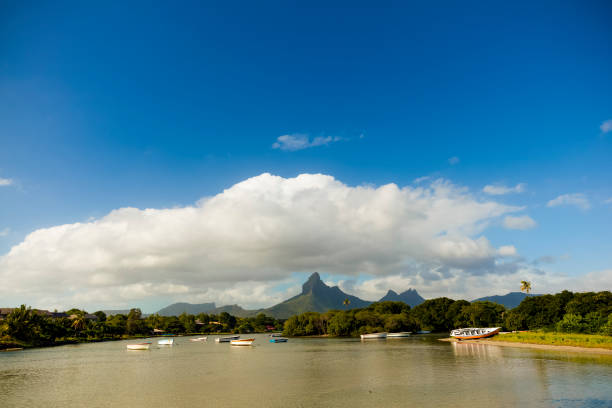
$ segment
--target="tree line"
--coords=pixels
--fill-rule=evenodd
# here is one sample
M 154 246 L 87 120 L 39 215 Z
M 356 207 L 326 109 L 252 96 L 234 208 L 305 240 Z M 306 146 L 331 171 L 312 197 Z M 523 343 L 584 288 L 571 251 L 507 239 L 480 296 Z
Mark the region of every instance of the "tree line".
M 131 309 L 128 314 L 115 314 L 108 316 L 102 311 L 94 312 L 95 318 L 89 317 L 85 310 L 72 309 L 64 313 L 70 317 L 51 317 L 23 305 L 8 314 L 5 319 L 0 321 L 0 346 L 41 346 L 79 342 L 111 340 L 133 337 L 150 336 L 157 333 L 188 334 L 233 333 L 243 333 L 262 332 L 283 327 L 283 322 L 261 313 L 255 317 L 245 318 L 236 317 L 226 312 L 217 315 L 202 313 L 195 315 L 184 313 L 179 316 L 161 316 L 156 314 L 143 317 L 140 309 Z
M 430 330 L 434 332 L 447 332 L 455 328 L 468 327 L 500 327 L 504 330 L 528 330 L 541 329 L 560 332 L 612 335 L 612 295 L 610 291 L 579 293 L 564 291 L 558 294 L 527 297 L 515 308 L 508 310 L 502 305 L 488 301 L 469 302 L 464 300 L 454 300 L 445 297 L 430 299 L 413 308 L 402 302 L 377 302 L 365 308 L 345 310 L 333 310 L 323 313 L 309 312 L 290 317 L 285 323 L 284 334 L 291 336 L 326 335 L 335 336 L 357 336 L 364 333 Z

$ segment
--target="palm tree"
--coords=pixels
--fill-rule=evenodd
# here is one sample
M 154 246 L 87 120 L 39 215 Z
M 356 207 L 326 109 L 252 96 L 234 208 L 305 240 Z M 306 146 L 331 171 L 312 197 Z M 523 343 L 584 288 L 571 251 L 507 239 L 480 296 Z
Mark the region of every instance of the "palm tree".
M 343 306 L 344 305 L 348 307 L 349 304 L 350 306 L 350 301 L 347 297 L 343 302 Z
M 83 313 L 77 313 L 74 318 L 70 317 L 72 318 L 72 322 L 71 326 L 75 331 L 75 336 L 78 336 L 77 332 L 79 332 L 86 328 L 86 319 Z
M 521 280 L 521 291 L 528 293 L 531 291 L 531 282 L 523 280 L 522 282 Z

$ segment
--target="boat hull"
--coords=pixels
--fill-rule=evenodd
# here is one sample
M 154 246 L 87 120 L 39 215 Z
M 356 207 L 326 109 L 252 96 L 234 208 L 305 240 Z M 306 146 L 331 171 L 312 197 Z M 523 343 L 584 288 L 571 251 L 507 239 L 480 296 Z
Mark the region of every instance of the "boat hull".
M 190 339 L 191 342 L 200 342 L 207 341 L 207 336 L 203 337 L 195 338 Z
M 288 338 L 278 337 L 274 337 L 269 340 L 269 342 L 274 343 L 283 343 L 288 341 Z
M 149 350 L 151 343 L 142 343 L 138 344 L 128 344 L 127 347 L 128 350 Z
M 174 341 L 174 339 L 165 339 L 161 340 L 158 340 L 158 345 L 173 345 Z
M 468 340 L 479 339 L 493 336 L 499 333 L 500 329 L 499 327 L 495 328 L 467 328 L 454 330 L 451 332 L 451 336 L 459 340 Z
M 362 340 L 381 339 L 386 339 L 387 337 L 387 333 L 371 333 L 367 334 L 363 334 L 360 336 Z
M 233 346 L 251 346 L 255 339 L 241 339 L 237 340 L 231 340 L 230 343 Z
M 229 336 L 225 337 L 219 337 L 214 340 L 218 343 L 228 343 L 234 340 L 237 340 L 241 337 L 239 336 Z
M 410 337 L 412 333 L 408 332 L 400 332 L 398 333 L 389 333 L 387 334 L 387 338 L 403 338 Z

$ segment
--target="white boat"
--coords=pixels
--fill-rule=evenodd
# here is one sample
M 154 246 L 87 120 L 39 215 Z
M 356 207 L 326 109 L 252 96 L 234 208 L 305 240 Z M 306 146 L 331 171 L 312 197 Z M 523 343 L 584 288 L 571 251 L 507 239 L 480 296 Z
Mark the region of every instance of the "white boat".
M 385 339 L 387 338 L 387 334 L 386 332 L 382 332 L 380 333 L 375 333 L 361 334 L 361 336 L 360 336 L 362 340 L 373 339 Z
M 230 342 L 233 340 L 237 340 L 241 337 L 239 335 L 236 335 L 232 336 L 218 337 L 214 340 L 218 343 L 225 343 Z
M 167 339 L 162 339 L 158 340 L 158 345 L 173 345 L 174 339 L 172 338 L 165 338 Z
M 272 343 L 276 343 L 287 342 L 288 340 L 288 338 L 282 337 L 277 337 L 275 336 L 268 341 Z
M 282 337 L 282 333 L 273 333 L 269 335 L 271 336 L 269 337 Z
M 207 336 L 202 337 L 194 338 L 190 339 L 191 342 L 198 342 L 207 341 Z
M 409 337 L 411 336 L 411 332 L 399 332 L 395 333 L 389 333 L 387 334 L 387 338 L 404 338 Z
M 239 339 L 231 340 L 230 343 L 233 346 L 251 346 L 255 339 L 254 338 L 251 338 L 247 339 Z
M 464 328 L 456 329 L 451 331 L 450 336 L 455 338 L 459 340 L 470 339 L 478 339 L 492 336 L 498 334 L 501 328 L 499 327 L 494 327 L 492 328 Z
M 145 343 L 127 344 L 127 349 L 130 350 L 149 350 L 151 343 L 149 342 L 147 342 Z

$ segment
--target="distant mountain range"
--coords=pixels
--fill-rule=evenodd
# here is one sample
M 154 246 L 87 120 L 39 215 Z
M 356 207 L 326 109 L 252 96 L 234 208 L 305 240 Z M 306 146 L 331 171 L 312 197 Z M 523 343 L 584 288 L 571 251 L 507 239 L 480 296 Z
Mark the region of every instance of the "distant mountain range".
M 330 287 L 321 280 L 319 273 L 314 272 L 302 286 L 302 292 L 295 296 L 269 308 L 252 310 L 245 309 L 238 305 L 227 305 L 218 307 L 213 303 L 194 304 L 186 303 L 175 303 L 156 312 L 163 316 L 178 316 L 183 313 L 196 315 L 200 313 L 217 314 L 225 312 L 238 317 L 253 317 L 260 313 L 277 318 L 285 319 L 293 315 L 311 311 L 322 313 L 332 309 L 343 310 L 366 307 L 373 303 L 345 293 L 337 286 Z M 414 307 L 426 301 L 415 289 L 409 289 L 400 293 L 390 290 L 378 301 L 400 301 Z M 511 292 L 503 296 L 497 295 L 478 298 L 472 301 L 489 301 L 503 305 L 508 309 L 518 306 L 526 296 L 540 296 L 536 294 L 527 294 L 520 292 Z M 128 313 L 129 311 L 104 311 L 108 314 Z M 348 304 L 343 304 L 348 298 Z
M 216 308 L 215 302 L 211 303 L 196 304 L 184 303 L 175 303 L 161 309 L 156 313 L 162 316 L 178 316 L 184 313 L 191 314 L 208 313 Z
M 214 303 L 197 304 L 177 303 L 169 305 L 156 313 L 166 316 L 177 316 L 183 313 L 196 314 L 202 313 L 215 314 L 226 312 L 239 317 L 251 317 L 261 313 L 278 318 L 287 318 L 293 315 L 310 311 L 322 313 L 334 309 L 345 310 L 366 307 L 374 302 L 364 300 L 344 292 L 337 286 L 330 287 L 322 281 L 319 274 L 315 271 L 303 285 L 301 293 L 276 305 L 266 309 L 248 310 L 236 305 L 231 305 L 216 307 Z M 413 307 L 425 301 L 413 288 L 399 294 L 391 290 L 379 301 L 402 301 Z M 348 299 L 348 305 L 343 303 Z
M 520 292 L 511 292 L 505 295 L 497 295 L 484 297 L 473 300 L 472 302 L 479 301 L 489 301 L 503 305 L 508 309 L 511 309 L 517 306 L 527 297 L 536 296 L 541 296 L 538 294 L 527 294 Z
M 426 300 L 422 297 L 421 297 L 415 289 L 408 289 L 408 290 L 399 294 L 392 290 L 389 290 L 385 296 L 378 301 L 401 301 L 407 304 L 412 308 L 424 302 Z

